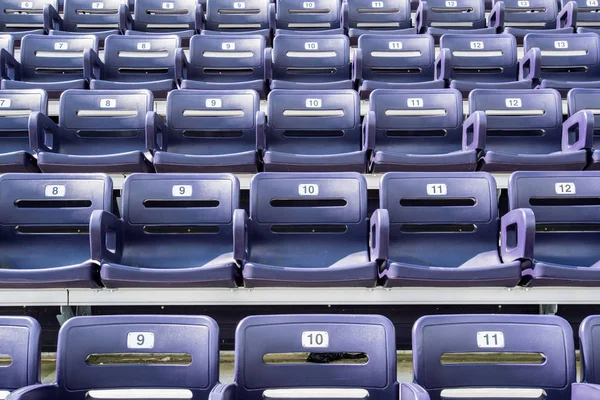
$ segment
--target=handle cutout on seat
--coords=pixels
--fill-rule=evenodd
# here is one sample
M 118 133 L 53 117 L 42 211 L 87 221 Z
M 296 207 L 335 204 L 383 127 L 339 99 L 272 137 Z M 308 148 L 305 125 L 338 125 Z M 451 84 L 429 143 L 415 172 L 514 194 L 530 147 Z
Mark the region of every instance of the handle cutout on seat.
M 255 15 L 260 14 L 261 10 L 259 9 L 218 9 L 217 12 L 221 15 Z
M 35 56 L 41 58 L 83 58 L 83 50 L 79 51 L 51 51 L 39 50 L 34 52 Z
M 386 130 L 386 136 L 392 138 L 397 137 L 395 138 L 402 137 L 442 137 L 446 136 L 447 132 L 446 130 L 408 130 L 404 131 L 400 130 Z
M 468 352 L 464 353 L 444 353 L 440 358 L 441 365 L 453 365 L 476 364 L 543 364 L 546 360 L 545 354 L 537 352 Z
M 297 198 L 295 199 L 271 199 L 270 203 L 271 207 L 344 207 L 348 204 L 346 200 L 342 198 L 332 198 L 310 199 L 303 199 Z
M 323 110 L 305 109 L 293 110 L 285 109 L 282 114 L 287 117 L 340 117 L 345 115 L 344 109 L 327 109 Z
M 166 50 L 159 51 L 118 51 L 118 57 L 125 58 L 164 58 L 169 56 L 169 52 Z M 140 71 L 144 71 L 144 69 L 140 69 Z
M 367 354 L 360 352 L 328 353 L 294 352 L 292 353 L 268 353 L 263 356 L 263 363 L 270 365 L 310 364 L 318 363 L 321 364 L 336 364 L 359 365 L 368 364 L 369 358 Z
M 566 232 L 600 232 L 600 224 L 590 223 L 536 223 L 536 232 L 551 232 L 555 233 Z
M 185 117 L 242 117 L 245 115 L 244 110 L 239 109 L 223 110 L 194 110 L 184 109 L 182 115 Z
M 254 57 L 254 53 L 251 51 L 203 51 L 202 55 L 206 58 L 249 58 Z M 244 69 L 248 70 L 252 71 L 252 69 L 246 68 Z M 231 69 L 235 70 L 238 68 L 233 68 Z M 223 70 L 229 70 L 228 68 Z
M 188 389 L 146 389 L 136 388 L 134 389 L 112 389 L 90 390 L 86 395 L 86 399 L 108 400 L 127 399 L 132 399 L 149 400 L 154 399 L 158 400 L 175 399 L 193 399 L 193 393 Z
M 147 225 L 143 227 L 144 233 L 149 234 L 176 234 L 180 235 L 185 234 L 216 234 L 220 232 L 219 227 L 214 225 L 200 226 L 192 225 L 188 226 L 170 225 Z
M 475 198 L 449 198 L 446 197 L 442 198 L 401 198 L 399 201 L 400 205 L 404 207 L 471 207 L 476 206 L 477 202 Z
M 190 354 L 186 353 L 108 353 L 91 354 L 86 357 L 86 364 L 98 366 L 123 365 L 170 365 L 187 366 L 192 363 L 192 358 Z
M 35 225 L 18 225 L 14 227 L 15 232 L 19 234 L 29 234 L 40 235 L 49 234 L 53 235 L 62 234 L 66 234 L 70 235 L 77 234 L 89 234 L 89 226 L 80 226 L 76 225 L 68 226 L 53 226 L 49 225 L 45 226 Z
M 87 208 L 92 205 L 92 201 L 88 200 L 80 199 L 82 200 L 70 199 L 61 200 L 57 199 L 17 199 L 14 203 L 17 208 L 25 208 L 29 209 L 34 208 L 45 208 L 43 209 L 52 208 Z
M 131 110 L 126 110 L 106 109 L 102 110 L 94 109 L 84 109 L 75 111 L 78 117 L 135 117 L 138 115 L 138 111 L 133 109 Z
M 288 388 L 284 389 L 268 389 L 263 392 L 263 399 L 312 399 L 316 398 L 321 399 L 337 399 L 344 400 L 367 399 L 369 396 L 369 392 L 364 389 L 343 388 L 338 389 L 328 388 Z
M 477 226 L 473 224 L 404 224 L 400 226 L 400 231 L 406 233 L 471 233 L 476 231 Z
M 315 224 L 301 225 L 271 225 L 270 228 L 271 232 L 275 233 L 286 234 L 307 234 L 330 233 L 345 233 L 347 230 L 347 225 L 337 224 Z
M 541 109 L 521 109 L 517 110 L 513 109 L 485 109 L 485 114 L 489 116 L 542 116 L 546 114 L 545 110 Z
M 397 13 L 401 10 L 400 9 L 396 7 L 388 8 L 359 8 L 361 7 L 357 8 L 357 12 L 360 14 L 384 14 Z
M 529 200 L 529 204 L 532 206 L 600 206 L 600 197 L 582 197 L 564 196 L 562 197 L 531 197 Z
M 386 116 L 416 116 L 414 117 L 421 116 L 443 116 L 447 115 L 447 109 L 388 109 L 384 112 Z
M 183 137 L 188 138 L 239 138 L 244 136 L 244 132 L 240 130 L 210 130 L 206 131 L 188 130 L 183 131 Z
M 143 201 L 144 207 L 149 208 L 217 208 L 221 203 L 217 200 L 189 200 L 167 199 L 158 200 L 152 199 L 147 199 Z

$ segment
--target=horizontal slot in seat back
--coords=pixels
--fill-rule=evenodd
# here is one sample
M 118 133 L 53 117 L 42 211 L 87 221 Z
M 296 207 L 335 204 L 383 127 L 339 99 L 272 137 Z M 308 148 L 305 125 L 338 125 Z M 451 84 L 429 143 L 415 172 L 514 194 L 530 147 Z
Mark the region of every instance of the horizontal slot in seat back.
M 426 316 L 419 319 L 414 325 L 412 338 L 414 378 L 415 382 L 427 390 L 432 400 L 444 399 L 443 389 L 474 388 L 533 389 L 544 390 L 547 399 L 570 399 L 570 385 L 575 381 L 575 357 L 572 328 L 565 320 L 557 316 L 539 315 L 499 315 L 462 315 Z M 503 361 L 499 357 L 495 360 L 475 361 L 491 353 L 504 353 L 513 359 L 523 357 L 520 361 Z
M 204 316 L 132 315 L 77 317 L 70 320 L 60 329 L 57 348 L 57 366 L 56 377 L 60 398 L 84 398 L 93 394 L 93 390 L 134 389 L 143 399 L 143 389 L 184 389 L 191 393 L 191 399 L 206 399 L 210 391 L 219 380 L 219 329 L 214 320 Z M 170 355 L 175 360 L 168 362 L 159 360 Z M 120 360 L 118 354 L 124 355 Z
M 215 91 L 177 90 L 170 93 L 167 99 L 167 108 L 166 121 L 169 128 L 169 135 L 167 149 L 171 148 L 180 153 L 204 155 L 231 154 L 247 151 L 255 151 L 257 147 L 256 120 L 260 107 L 258 94 L 254 91 Z
M 369 112 L 375 115 L 375 151 L 390 152 L 404 154 L 442 154 L 462 150 L 462 120 L 463 116 L 462 95 L 455 89 L 408 90 L 378 89 L 372 93 L 370 97 Z
M 562 138 L 562 104 L 560 94 L 552 89 L 521 89 L 507 90 L 485 89 L 474 89 L 469 96 L 469 112 L 482 111 L 486 114 L 487 125 L 485 149 L 493 151 L 516 154 L 545 154 L 560 151 Z
M 403 83 L 432 81 L 434 77 L 434 65 L 435 57 L 434 38 L 428 35 L 396 35 L 382 33 L 361 35 L 358 40 L 358 46 L 362 55 L 362 79 L 395 83 Z
M 452 173 L 410 173 L 392 172 L 384 175 L 381 182 L 380 193 L 380 208 L 388 211 L 390 224 L 390 261 L 402 264 L 436 267 L 457 268 L 479 255 L 491 251 L 495 256 L 495 264 L 500 264 L 498 253 L 498 239 L 499 231 L 496 184 L 492 176 L 484 172 Z M 485 277 L 485 272 L 478 272 L 478 276 Z M 486 266 L 482 259 L 478 266 Z
M 584 319 L 580 325 L 579 332 L 581 357 L 582 361 L 582 381 L 587 383 L 600 384 L 600 315 L 592 315 Z
M 270 59 L 266 61 L 264 55 L 266 44 L 265 38 L 258 35 L 194 35 L 190 42 L 190 54 L 187 72 L 187 79 L 200 81 L 208 83 L 213 82 L 218 83 L 241 83 L 265 79 L 265 61 L 270 63 Z
M 35 319 L 28 317 L 1 316 L 0 319 L 0 353 L 4 358 L 8 359 L 9 365 L 3 364 L 2 369 L 2 381 L 0 384 L 0 390 L 12 391 L 29 385 L 33 385 L 40 382 L 41 360 L 41 328 L 39 324 Z
M 235 379 L 238 385 L 239 397 L 250 400 L 262 399 L 266 389 L 297 389 L 312 388 L 319 389 L 317 397 L 326 389 L 363 389 L 367 391 L 366 397 L 377 400 L 397 397 L 395 337 L 393 325 L 386 317 L 371 315 L 277 315 L 248 317 L 241 321 L 236 331 Z M 344 363 L 308 363 L 304 362 L 284 363 L 265 363 L 266 356 L 276 356 L 281 353 L 310 353 L 364 353 L 369 361 L 349 360 Z M 268 397 L 277 398 L 277 394 L 269 395 L 265 393 Z M 347 398 L 342 393 L 339 398 Z

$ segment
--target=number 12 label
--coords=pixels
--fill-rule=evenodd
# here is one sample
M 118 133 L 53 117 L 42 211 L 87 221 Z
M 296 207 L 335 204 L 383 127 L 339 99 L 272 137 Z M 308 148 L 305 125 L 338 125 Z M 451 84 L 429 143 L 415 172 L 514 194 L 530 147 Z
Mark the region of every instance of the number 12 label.
M 127 348 L 140 349 L 150 349 L 154 348 L 154 333 L 150 332 L 129 332 L 127 336 Z
M 575 185 L 574 183 L 555 183 L 555 193 L 558 194 L 576 194 L 576 190 Z
M 480 348 L 503 348 L 505 344 L 504 343 L 504 337 L 503 332 L 499 331 L 482 331 L 477 333 L 477 346 Z

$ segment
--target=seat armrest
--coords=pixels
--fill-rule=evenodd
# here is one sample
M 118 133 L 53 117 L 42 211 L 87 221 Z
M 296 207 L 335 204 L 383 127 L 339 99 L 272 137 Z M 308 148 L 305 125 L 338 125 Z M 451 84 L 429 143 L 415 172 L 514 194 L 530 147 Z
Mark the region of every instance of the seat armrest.
M 389 233 L 390 229 L 389 212 L 385 209 L 376 209 L 373 213 L 370 219 L 370 227 L 369 244 L 371 261 L 385 262 L 389 257 Z
M 427 26 L 428 3 L 424 0 L 420 1 L 415 14 L 414 24 L 416 28 L 416 33 L 425 33 Z
M 236 396 L 236 389 L 237 387 L 235 383 L 230 383 L 226 384 L 220 383 L 215 386 L 211 391 L 209 395 L 208 400 L 235 400 Z
M 466 119 L 463 125 L 463 136 L 462 140 L 463 144 L 463 150 L 475 150 L 480 151 L 485 150 L 487 125 L 487 115 L 482 111 L 475 111 Z
M 346 33 L 346 35 L 349 28 L 349 5 L 346 0 L 343 3 L 342 1 L 341 18 L 341 25 L 344 29 Z
M 123 221 L 108 211 L 100 210 L 96 210 L 92 212 L 90 220 L 90 234 L 91 256 L 92 260 L 101 263 L 106 262 L 119 263 L 122 257 L 123 235 Z M 112 246 L 112 249 L 109 248 L 109 242 Z
M 0 76 L 2 79 L 20 81 L 21 79 L 21 70 L 20 63 L 5 49 L 0 49 Z
M 195 31 L 196 33 L 200 33 L 204 28 L 204 10 L 202 5 L 200 4 L 196 4 L 195 11 Z
M 36 152 L 53 152 L 58 146 L 58 130 L 60 129 L 56 123 L 45 114 L 38 112 L 32 112 L 29 117 L 28 123 L 29 141 L 31 149 Z
M 248 218 L 245 210 L 241 209 L 235 209 L 233 216 L 233 246 L 234 258 L 238 264 L 238 265 L 242 266 L 243 262 L 247 259 L 247 225 Z
M 46 34 L 51 30 L 56 30 L 60 31 L 63 30 L 63 20 L 60 16 L 58 11 L 50 4 L 45 4 L 43 10 L 43 17 L 44 31 Z
M 175 55 L 175 78 L 180 84 L 183 79 L 187 79 L 188 73 L 187 68 L 188 70 L 188 61 L 185 55 L 184 48 L 177 48 Z
M 134 29 L 133 25 L 134 21 L 129 8 L 127 4 L 121 4 L 119 8 L 119 17 L 118 28 L 122 35 L 128 30 L 132 30 Z
M 264 72 L 264 78 L 265 82 L 271 81 L 272 77 L 272 48 L 265 48 L 264 53 L 264 61 L 265 65 Z
M 501 233 L 500 250 L 502 261 L 506 263 L 519 260 L 524 261 L 533 259 L 533 253 L 535 237 L 535 217 L 532 209 L 520 208 L 510 211 L 501 218 Z
M 275 29 L 276 25 L 276 5 L 275 1 L 271 0 L 268 6 L 269 20 L 269 29 Z
M 355 50 L 352 68 L 353 75 L 352 78 L 354 81 L 359 82 L 363 79 L 362 71 L 363 65 L 363 56 L 362 49 L 358 48 L 355 49 Z
M 363 136 L 363 142 L 364 150 L 374 150 L 375 146 L 376 128 L 376 115 L 374 111 L 368 111 L 364 117 L 362 126 Z
M 10 393 L 6 398 L 12 400 L 41 400 L 56 399 L 60 398 L 58 391 L 58 387 L 54 384 L 36 384 L 28 386 L 18 389 Z
M 500 33 L 504 26 L 505 10 L 505 5 L 503 1 L 498 1 L 494 3 L 494 4 L 492 9 L 489 14 L 487 19 L 487 23 L 488 27 L 495 28 L 497 33 Z
M 449 80 L 451 75 L 451 59 L 452 55 L 450 49 L 446 48 L 441 48 L 438 56 L 435 61 L 434 66 L 434 80 Z
M 93 79 L 102 80 L 104 75 L 103 71 L 104 67 L 104 63 L 100 59 L 97 52 L 93 49 L 89 48 L 84 50 L 83 59 L 83 69 L 84 77 L 88 82 Z
M 413 383 L 402 383 L 400 388 L 401 396 L 401 400 L 430 400 L 429 395 L 426 390 L 417 384 Z
M 146 146 L 149 151 L 166 151 L 167 147 L 168 133 L 168 128 L 165 124 L 160 116 L 154 111 L 150 111 L 146 113 L 145 124 Z
M 570 1 L 566 4 L 565 4 L 559 12 L 556 19 L 556 29 L 568 28 L 572 28 L 575 32 L 577 18 L 578 8 L 576 1 Z
M 596 400 L 600 399 L 600 385 L 595 384 L 583 383 L 574 383 L 572 386 L 572 395 L 571 400 Z
M 256 147 L 258 151 L 264 150 L 266 145 L 265 138 L 265 131 L 266 117 L 264 111 L 257 111 L 255 118 L 256 140 Z
M 595 125 L 595 119 L 592 111 L 588 110 L 580 110 L 565 121 L 562 127 L 562 152 L 569 152 L 578 151 L 584 149 L 591 149 L 593 146 L 593 136 Z
M 541 66 L 541 50 L 538 48 L 531 48 L 523 57 L 519 64 L 519 80 L 531 80 L 536 86 L 540 78 Z

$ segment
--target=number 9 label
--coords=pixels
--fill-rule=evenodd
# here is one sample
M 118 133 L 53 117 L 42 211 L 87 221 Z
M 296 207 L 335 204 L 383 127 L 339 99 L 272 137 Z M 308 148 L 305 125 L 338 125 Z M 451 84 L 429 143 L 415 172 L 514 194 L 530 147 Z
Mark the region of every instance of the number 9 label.
M 172 188 L 172 196 L 175 197 L 188 197 L 192 196 L 192 186 L 190 185 L 174 185 Z
M 127 348 L 134 349 L 150 349 L 154 348 L 154 333 L 150 332 L 129 332 L 127 335 Z

